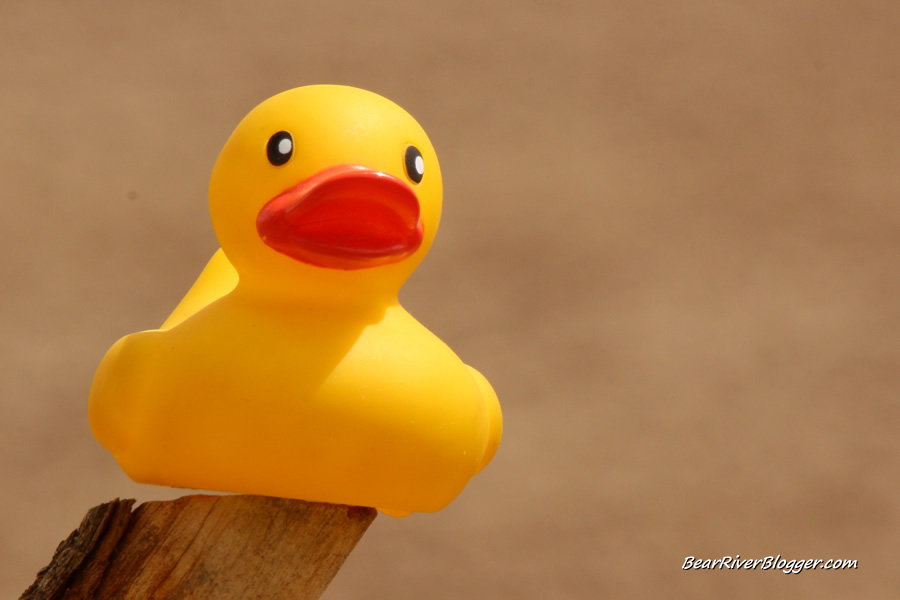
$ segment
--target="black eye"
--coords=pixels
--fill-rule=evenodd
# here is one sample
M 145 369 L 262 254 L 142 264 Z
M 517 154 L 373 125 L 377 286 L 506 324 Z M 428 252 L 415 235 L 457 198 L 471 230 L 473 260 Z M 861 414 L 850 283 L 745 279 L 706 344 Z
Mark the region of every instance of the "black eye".
M 421 182 L 424 174 L 424 161 L 421 153 L 415 146 L 409 145 L 405 152 L 405 164 L 406 172 L 410 180 L 416 183 Z
M 292 137 L 290 133 L 286 131 L 279 131 L 270 137 L 267 146 L 267 156 L 270 163 L 275 166 L 280 166 L 288 162 L 292 155 L 294 146 Z

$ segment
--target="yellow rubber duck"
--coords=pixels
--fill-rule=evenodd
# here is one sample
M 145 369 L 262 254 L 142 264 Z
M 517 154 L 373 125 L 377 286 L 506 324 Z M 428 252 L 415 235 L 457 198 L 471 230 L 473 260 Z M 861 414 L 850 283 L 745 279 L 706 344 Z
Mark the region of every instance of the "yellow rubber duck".
M 92 431 L 130 477 L 139 482 L 374 507 L 394 516 L 441 510 L 492 459 L 501 438 L 502 420 L 497 397 L 489 383 L 398 304 L 398 290 L 429 250 L 439 224 L 443 185 L 435 150 L 420 125 L 399 106 L 371 92 L 344 86 L 320 85 L 292 89 L 264 101 L 241 121 L 222 149 L 212 172 L 209 200 L 213 225 L 221 246 L 184 299 L 160 329 L 139 332 L 120 339 L 104 356 L 90 389 L 89 414 Z

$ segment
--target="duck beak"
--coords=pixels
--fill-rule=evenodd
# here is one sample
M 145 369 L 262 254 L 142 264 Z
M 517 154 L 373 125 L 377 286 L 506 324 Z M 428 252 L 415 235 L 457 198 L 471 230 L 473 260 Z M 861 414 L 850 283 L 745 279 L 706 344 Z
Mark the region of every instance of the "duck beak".
M 394 176 L 355 165 L 342 165 L 321 171 L 280 193 L 265 204 L 257 215 L 257 231 L 263 242 L 275 250 L 301 262 L 321 267 L 347 270 L 373 267 L 401 261 L 416 251 L 422 242 L 424 232 L 418 199 L 411 186 Z

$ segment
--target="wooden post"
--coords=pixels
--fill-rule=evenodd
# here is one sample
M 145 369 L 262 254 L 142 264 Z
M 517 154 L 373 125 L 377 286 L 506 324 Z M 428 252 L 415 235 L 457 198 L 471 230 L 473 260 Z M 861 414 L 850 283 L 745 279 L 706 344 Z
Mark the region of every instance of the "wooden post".
M 131 599 L 136 600 L 188 598 L 217 600 L 242 599 L 318 599 L 377 514 L 374 509 L 248 495 L 228 496 L 190 495 L 172 501 L 144 503 L 132 511 L 133 500 L 117 500 L 94 507 L 85 516 L 80 526 L 58 547 L 50 564 L 39 572 L 36 580 L 19 600 Z

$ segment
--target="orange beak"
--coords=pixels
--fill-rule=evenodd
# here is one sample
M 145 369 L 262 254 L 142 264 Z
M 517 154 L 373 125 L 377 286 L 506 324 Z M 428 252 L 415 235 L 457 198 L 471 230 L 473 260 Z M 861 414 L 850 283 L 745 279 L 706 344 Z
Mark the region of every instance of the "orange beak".
M 289 188 L 266 203 L 257 215 L 257 231 L 264 243 L 279 252 L 301 262 L 321 267 L 346 270 L 372 267 L 401 261 L 416 251 L 422 242 L 424 232 L 418 199 L 411 186 L 394 176 L 355 165 L 343 165 L 323 170 Z

